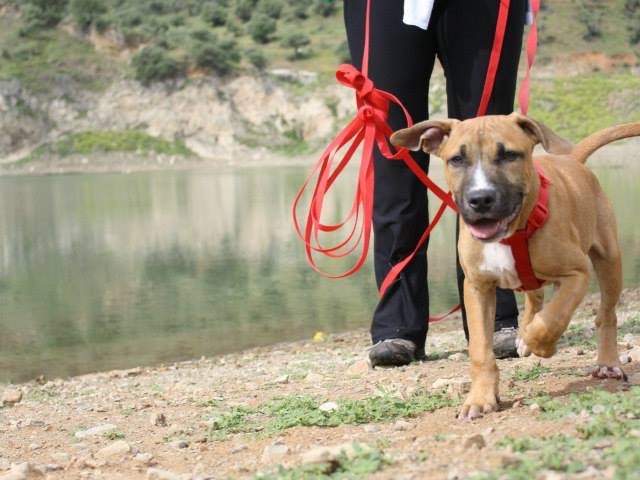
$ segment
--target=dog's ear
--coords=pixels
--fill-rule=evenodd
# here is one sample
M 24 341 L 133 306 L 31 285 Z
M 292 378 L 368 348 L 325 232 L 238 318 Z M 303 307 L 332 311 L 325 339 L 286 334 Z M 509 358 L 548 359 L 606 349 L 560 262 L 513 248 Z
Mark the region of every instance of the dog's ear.
M 408 128 L 399 130 L 393 133 L 390 139 L 391 143 L 397 147 L 403 147 L 415 151 L 422 150 L 427 153 L 436 153 L 441 147 L 450 133 L 453 126 L 460 121 L 453 119 L 445 120 L 429 120 L 418 123 Z
M 542 123 L 520 114 L 514 112 L 510 115 L 516 122 L 527 134 L 535 139 L 536 143 L 541 143 L 543 147 L 548 153 L 557 154 L 569 154 L 573 149 L 573 144 L 567 140 L 557 135 L 548 127 Z

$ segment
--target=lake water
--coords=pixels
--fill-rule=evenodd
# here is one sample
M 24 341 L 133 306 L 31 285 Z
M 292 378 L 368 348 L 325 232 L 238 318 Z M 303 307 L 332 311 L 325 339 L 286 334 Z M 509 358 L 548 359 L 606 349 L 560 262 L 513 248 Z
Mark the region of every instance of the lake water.
M 370 262 L 351 278 L 333 281 L 317 274 L 306 263 L 302 246 L 292 229 L 290 204 L 310 167 L 257 167 L 127 174 L 101 174 L 0 177 L 0 382 L 29 380 L 41 374 L 49 378 L 102 370 L 157 364 L 224 353 L 277 342 L 311 337 L 317 331 L 333 333 L 367 326 L 377 297 Z M 614 203 L 625 260 L 624 277 L 626 287 L 640 284 L 640 232 L 635 223 L 640 202 L 640 161 L 595 168 L 601 181 Z M 454 262 L 454 216 L 448 212 L 430 239 L 430 285 L 433 313 L 440 313 L 457 304 Z M 350 203 L 354 171 L 349 171 L 337 191 L 332 208 L 339 213 Z M 324 267 L 337 269 L 338 265 L 323 263 Z

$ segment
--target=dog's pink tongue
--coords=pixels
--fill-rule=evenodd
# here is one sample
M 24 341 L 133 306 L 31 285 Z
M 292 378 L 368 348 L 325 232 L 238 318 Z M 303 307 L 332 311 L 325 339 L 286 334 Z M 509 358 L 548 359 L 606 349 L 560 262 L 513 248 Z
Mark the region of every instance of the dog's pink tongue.
M 483 222 L 479 224 L 472 225 L 468 225 L 469 228 L 473 236 L 480 239 L 487 239 L 495 236 L 498 232 L 500 228 L 500 223 L 498 220 L 493 222 Z

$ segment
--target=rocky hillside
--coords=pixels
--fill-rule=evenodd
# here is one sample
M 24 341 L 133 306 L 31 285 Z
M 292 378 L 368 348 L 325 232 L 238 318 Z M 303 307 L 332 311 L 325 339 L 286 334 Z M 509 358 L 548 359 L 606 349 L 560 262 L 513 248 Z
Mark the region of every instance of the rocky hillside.
M 354 112 L 353 93 L 332 81 L 332 70 L 345 59 L 341 2 L 310 2 L 271 0 L 222 0 L 215 2 L 156 0 L 95 2 L 76 0 L 0 0 L 0 166 L 22 165 L 39 158 L 104 152 L 121 149 L 137 155 L 146 148 L 103 144 L 94 138 L 78 148 L 77 134 L 109 132 L 133 133 L 169 142 L 169 150 L 204 159 L 227 159 L 242 152 L 248 155 L 274 154 L 283 158 L 315 152 Z M 633 0 L 605 2 L 562 0 L 544 3 L 540 16 L 540 46 L 533 87 L 532 114 L 574 138 L 611 123 L 637 119 L 639 91 L 637 49 L 640 37 L 633 20 L 640 15 L 640 4 Z M 442 110 L 444 103 L 442 76 L 435 76 L 430 97 L 432 114 Z M 271 24 L 271 32 L 258 36 L 262 22 Z M 168 78 L 154 80 L 159 71 Z M 254 14 L 245 7 L 254 5 Z
M 302 148 L 317 145 L 335 129 L 338 120 L 345 117 L 352 105 L 352 92 L 337 86 L 320 86 L 316 76 L 283 71 L 261 76 L 240 76 L 224 82 L 211 78 L 190 81 L 176 87 L 160 84 L 144 87 L 134 80 L 122 80 L 114 82 L 106 90 L 98 92 L 74 92 L 72 96 L 59 95 L 52 99 L 43 99 L 29 91 L 17 80 L 0 81 L 0 158 L 4 157 L 5 161 L 14 161 L 26 155 L 37 145 L 55 141 L 72 132 L 110 130 L 122 131 L 141 130 L 155 137 L 181 141 L 196 155 L 203 158 L 226 158 L 242 147 L 295 148 L 297 142 Z M 302 93 L 292 92 L 291 84 L 302 86 Z

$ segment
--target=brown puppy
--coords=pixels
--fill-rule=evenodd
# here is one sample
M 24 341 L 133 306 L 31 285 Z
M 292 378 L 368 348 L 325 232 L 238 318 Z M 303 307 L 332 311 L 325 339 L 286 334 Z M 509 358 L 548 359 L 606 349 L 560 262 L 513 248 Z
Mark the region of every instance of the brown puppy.
M 617 321 L 615 309 L 622 288 L 621 261 L 613 210 L 593 173 L 584 166 L 585 159 L 598 148 L 617 139 L 640 135 L 640 122 L 616 126 L 595 133 L 574 146 L 534 120 L 518 114 L 505 116 L 488 116 L 467 120 L 429 120 L 396 132 L 391 137 L 392 144 L 437 155 L 445 161 L 445 178 L 460 211 L 461 221 L 458 249 L 465 276 L 464 293 L 470 334 L 469 349 L 471 360 L 472 387 L 459 415 L 460 419 L 472 419 L 497 409 L 499 374 L 492 348 L 495 312 L 495 287 L 516 289 L 522 286 L 510 247 L 499 242 L 527 227 L 527 221 L 537 202 L 542 182 L 534 163 L 538 165 L 548 179 L 548 215 L 545 223 L 527 240 L 533 273 L 542 283 L 556 286 L 551 300 L 543 306 L 543 288 L 526 291 L 524 313 L 520 323 L 518 349 L 521 357 L 532 353 L 549 358 L 556 350 L 556 342 L 565 330 L 574 311 L 587 292 L 592 264 L 600 285 L 601 303 L 595 320 L 598 340 L 598 356 L 593 375 L 600 378 L 626 378 L 619 364 L 616 339 Z M 534 157 L 531 152 L 539 142 L 549 154 Z

